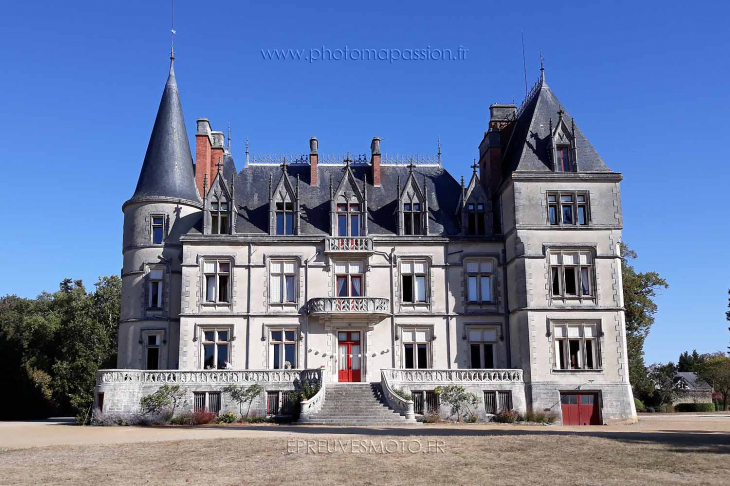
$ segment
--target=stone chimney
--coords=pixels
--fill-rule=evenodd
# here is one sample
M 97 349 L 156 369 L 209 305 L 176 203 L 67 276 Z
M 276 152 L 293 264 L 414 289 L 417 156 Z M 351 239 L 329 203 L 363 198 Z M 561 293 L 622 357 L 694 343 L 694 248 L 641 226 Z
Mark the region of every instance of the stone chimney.
M 381 187 L 381 173 L 380 175 L 381 165 L 380 137 L 374 137 L 371 143 L 371 155 L 372 177 L 373 187 Z
M 204 118 L 197 119 L 195 166 L 195 173 L 196 185 L 202 199 L 204 196 L 204 179 L 206 175 L 210 173 L 211 157 L 211 130 L 209 120 Z
M 310 186 L 318 186 L 318 140 L 315 136 L 310 139 L 310 153 L 309 157 L 310 165 Z

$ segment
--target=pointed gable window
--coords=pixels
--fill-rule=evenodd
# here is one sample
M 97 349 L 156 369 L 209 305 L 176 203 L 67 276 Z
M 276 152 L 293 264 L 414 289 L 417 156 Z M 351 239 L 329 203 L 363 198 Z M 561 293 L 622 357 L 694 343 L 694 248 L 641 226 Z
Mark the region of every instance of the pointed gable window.
M 473 172 L 471 179 L 467 187 L 464 186 L 464 177 L 461 178 L 461 200 L 457 212 L 460 211 L 460 219 L 463 233 L 470 236 L 483 235 L 487 234 L 488 221 L 490 208 L 488 194 L 479 179 L 477 172 L 478 167 L 476 160 L 472 166 Z
M 401 192 L 400 187 L 400 181 L 398 184 L 399 200 L 399 234 L 404 235 L 423 235 L 428 234 L 428 223 L 427 218 L 428 212 L 428 208 L 426 188 L 426 181 L 424 176 L 423 190 L 417 181 L 414 172 L 415 166 L 412 160 L 409 166 L 409 176 Z
M 229 210 L 229 203 L 224 200 L 219 200 L 216 198 L 211 203 L 211 234 L 229 234 L 229 226 L 228 224 L 229 218 L 228 214 Z
M 553 160 L 553 170 L 556 172 L 577 172 L 576 158 L 577 154 L 575 140 L 575 127 L 574 122 L 571 118 L 571 127 L 568 127 L 564 118 L 565 113 L 561 106 L 557 113 L 558 117 L 556 126 L 553 129 L 553 122 L 551 117 L 549 121 L 550 138 Z
M 484 202 L 478 202 L 476 203 L 467 203 L 467 234 L 472 235 L 484 235 L 486 232 Z
M 299 235 L 299 178 L 296 179 L 296 188 L 292 183 L 288 175 L 286 160 L 281 166 L 281 177 L 275 188 L 272 187 L 273 180 L 273 176 L 270 176 L 270 224 L 269 226 L 271 235 Z
M 330 178 L 331 218 L 331 237 L 359 237 L 367 234 L 367 222 L 366 218 L 367 210 L 367 183 L 363 180 L 361 188 L 353 173 L 349 154 L 345 160 L 345 166 L 343 170 L 343 176 L 336 189 L 332 188 L 332 182 Z

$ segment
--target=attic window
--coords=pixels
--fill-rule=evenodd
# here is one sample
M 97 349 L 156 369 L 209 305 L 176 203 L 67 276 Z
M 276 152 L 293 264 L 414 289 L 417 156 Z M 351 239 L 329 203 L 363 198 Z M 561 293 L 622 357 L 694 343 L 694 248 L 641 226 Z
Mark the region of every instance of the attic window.
M 337 206 L 337 216 L 338 236 L 360 236 L 360 204 L 356 203 L 339 203 Z
M 557 146 L 556 148 L 555 171 L 560 172 L 570 172 L 574 171 L 572 167 L 570 153 L 570 146 Z
M 276 235 L 293 235 L 293 202 L 276 202 Z
M 421 204 L 417 202 L 413 202 L 409 203 L 404 203 L 403 206 L 404 232 L 405 235 L 418 235 L 422 234 L 421 225 Z
M 228 202 L 215 200 L 211 204 L 211 234 L 228 234 L 228 213 L 229 207 Z
M 467 235 L 482 235 L 486 234 L 485 225 L 485 218 L 484 203 L 469 203 L 467 206 Z

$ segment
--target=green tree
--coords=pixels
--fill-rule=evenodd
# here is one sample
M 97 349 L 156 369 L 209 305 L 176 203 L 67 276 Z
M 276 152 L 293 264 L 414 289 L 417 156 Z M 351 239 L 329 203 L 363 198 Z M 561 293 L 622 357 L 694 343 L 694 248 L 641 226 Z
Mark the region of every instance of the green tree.
M 714 390 L 722 394 L 723 400 L 723 410 L 727 410 L 728 398 L 730 395 L 730 357 L 716 356 L 707 360 L 698 366 L 697 373 L 700 378 L 713 386 Z
M 476 395 L 467 391 L 464 387 L 456 385 L 450 385 L 443 387 L 438 387 L 434 390 L 439 396 L 441 401 L 450 406 L 450 416 L 456 415 L 458 422 L 464 415 L 469 421 L 474 416 L 474 412 L 473 408 L 478 404 L 478 399 Z
M 694 372 L 697 366 L 704 361 L 702 356 L 694 349 L 691 354 L 687 351 L 680 354 L 679 359 L 677 365 L 677 371 L 682 372 Z
M 0 401 L 3 418 L 30 418 L 61 414 L 87 415 L 93 400 L 96 371 L 102 367 L 114 367 L 116 360 L 117 334 L 120 311 L 121 281 L 117 276 L 99 278 L 94 293 L 88 293 L 80 280 L 63 279 L 56 293 L 42 293 L 35 299 L 25 299 L 14 296 L 0 297 L 0 369 L 4 370 L 0 383 L 4 391 L 17 399 Z M 22 408 L 17 407 L 17 403 L 23 403 Z
M 179 385 L 173 385 L 165 384 L 153 393 L 145 396 L 140 399 L 140 404 L 143 414 L 153 415 L 168 412 L 170 417 L 172 417 L 178 405 L 184 398 L 185 392 L 181 389 Z
M 631 261 L 637 258 L 637 254 L 626 245 L 621 243 L 622 273 L 626 325 L 627 351 L 630 381 L 636 395 L 647 396 L 652 392 L 654 386 L 648 375 L 648 371 L 644 361 L 644 343 L 654 322 L 654 318 L 657 308 L 654 298 L 658 289 L 668 288 L 668 283 L 655 272 L 638 273 L 631 264 Z
M 223 390 L 224 393 L 230 396 L 233 401 L 239 404 L 239 411 L 242 419 L 247 418 L 249 414 L 252 403 L 264 390 L 262 386 L 255 383 L 247 387 L 232 385 L 226 386 Z M 246 411 L 245 418 L 242 409 L 244 404 L 248 404 L 247 413 Z
M 654 383 L 654 394 L 658 397 L 660 405 L 671 404 L 677 396 L 679 389 L 679 382 L 675 379 L 677 370 L 676 366 L 671 362 L 664 364 L 655 364 L 649 367 L 648 377 Z

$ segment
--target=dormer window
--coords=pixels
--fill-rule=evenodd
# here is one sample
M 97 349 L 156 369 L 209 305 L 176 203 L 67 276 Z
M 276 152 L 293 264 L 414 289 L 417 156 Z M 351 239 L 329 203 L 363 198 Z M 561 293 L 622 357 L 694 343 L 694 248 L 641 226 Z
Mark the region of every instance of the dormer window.
M 292 202 L 283 202 L 281 201 L 276 203 L 276 235 L 294 235 L 294 210 Z
M 337 210 L 337 236 L 350 236 L 355 237 L 360 236 L 360 215 L 361 207 L 359 203 L 338 203 L 336 208 Z
M 229 205 L 227 201 L 219 201 L 218 199 L 214 199 L 211 203 L 211 234 L 229 234 L 228 223 L 228 217 Z
M 404 232 L 405 235 L 418 235 L 422 234 L 421 223 L 421 207 L 420 203 L 411 201 L 403 204 L 403 210 Z
M 484 203 L 467 203 L 467 234 L 472 235 L 482 235 L 486 234 L 485 211 Z
M 566 145 L 567 146 L 556 146 L 556 157 L 555 170 L 558 172 L 571 172 L 572 170 L 570 162 L 570 153 L 571 151 L 570 147 Z

